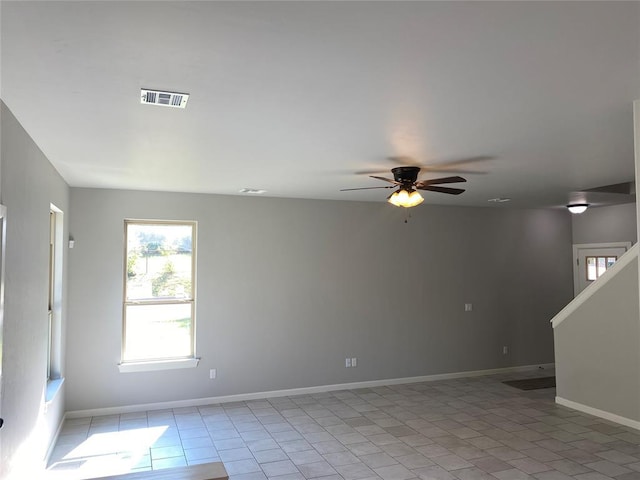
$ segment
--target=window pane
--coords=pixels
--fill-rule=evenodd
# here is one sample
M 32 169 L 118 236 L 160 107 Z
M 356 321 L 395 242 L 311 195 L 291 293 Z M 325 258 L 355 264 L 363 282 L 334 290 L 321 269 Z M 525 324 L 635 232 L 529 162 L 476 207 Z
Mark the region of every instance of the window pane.
M 608 257 L 607 260 L 607 269 L 609 268 L 616 262 L 617 258 L 618 257 Z
M 127 224 L 127 300 L 181 298 L 179 299 L 193 299 L 192 286 L 192 238 L 193 230 L 190 225 L 177 225 Z
M 604 257 L 597 257 L 597 276 L 600 277 L 606 270 L 606 258 Z
M 596 258 L 594 257 L 588 257 L 586 258 L 587 268 L 587 280 L 591 281 L 596 280 L 597 276 L 596 269 Z
M 126 306 L 126 330 L 125 334 L 126 342 L 124 357 L 125 361 L 143 360 L 188 357 L 192 355 L 191 329 L 192 321 L 191 317 L 192 309 L 192 303 L 179 304 L 131 305 Z

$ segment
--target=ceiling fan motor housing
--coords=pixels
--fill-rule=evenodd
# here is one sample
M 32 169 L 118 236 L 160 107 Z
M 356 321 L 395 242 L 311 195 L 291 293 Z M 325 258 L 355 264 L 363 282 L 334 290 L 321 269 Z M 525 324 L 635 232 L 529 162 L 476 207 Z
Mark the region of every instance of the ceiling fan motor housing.
M 403 187 L 411 188 L 416 181 L 419 173 L 420 169 L 419 167 L 411 166 L 403 166 L 401 167 L 396 167 L 391 170 L 394 176 L 395 181 L 402 184 Z

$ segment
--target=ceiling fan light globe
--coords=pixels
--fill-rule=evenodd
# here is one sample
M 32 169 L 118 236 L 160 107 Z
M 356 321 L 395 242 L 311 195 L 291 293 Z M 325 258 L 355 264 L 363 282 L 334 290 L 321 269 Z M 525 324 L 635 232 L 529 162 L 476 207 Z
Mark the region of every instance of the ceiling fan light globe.
M 395 206 L 407 208 L 413 207 L 418 205 L 424 201 L 423 197 L 416 191 L 414 189 L 410 192 L 404 189 L 400 189 L 392 194 L 388 201 L 390 203 Z
M 587 204 L 569 204 L 571 205 L 567 205 L 568 210 L 573 214 L 578 214 L 582 213 L 587 210 L 587 209 L 589 205 Z
M 405 206 L 406 207 L 412 207 L 416 206 L 420 204 L 424 201 L 424 199 L 417 191 L 413 191 L 408 195 L 408 200 Z
M 398 207 L 400 206 L 400 203 L 398 199 L 398 192 L 396 191 L 389 197 L 387 201 L 391 204 Z

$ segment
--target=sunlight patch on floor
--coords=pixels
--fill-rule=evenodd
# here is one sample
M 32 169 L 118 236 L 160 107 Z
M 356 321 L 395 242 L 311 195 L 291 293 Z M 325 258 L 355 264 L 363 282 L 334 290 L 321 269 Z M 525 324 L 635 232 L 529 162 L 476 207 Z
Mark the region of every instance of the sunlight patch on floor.
M 69 452 L 55 456 L 48 468 L 47 479 L 54 479 L 77 480 L 151 469 L 151 463 L 149 451 L 163 435 L 169 426 L 155 426 L 114 432 L 96 433 L 92 434 L 83 442 L 78 445 L 68 445 Z

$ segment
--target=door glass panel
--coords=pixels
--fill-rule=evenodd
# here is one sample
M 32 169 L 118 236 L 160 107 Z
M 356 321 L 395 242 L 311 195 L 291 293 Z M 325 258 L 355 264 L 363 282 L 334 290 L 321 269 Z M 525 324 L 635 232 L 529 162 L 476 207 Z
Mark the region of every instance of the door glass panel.
M 597 273 L 598 277 L 602 275 L 606 270 L 606 264 L 605 257 L 597 257 Z
M 598 278 L 609 268 L 617 261 L 617 256 L 587 256 L 586 259 L 586 272 L 587 280 L 590 281 L 596 280 Z
M 600 276 L 617 262 L 631 245 L 626 242 L 620 242 L 609 244 L 588 244 L 574 245 L 574 294 L 576 295 Z M 599 262 L 599 258 L 604 258 L 604 266 L 598 268 Z
M 592 281 L 596 279 L 597 278 L 596 267 L 596 257 L 587 257 L 586 259 L 587 271 L 587 280 Z

